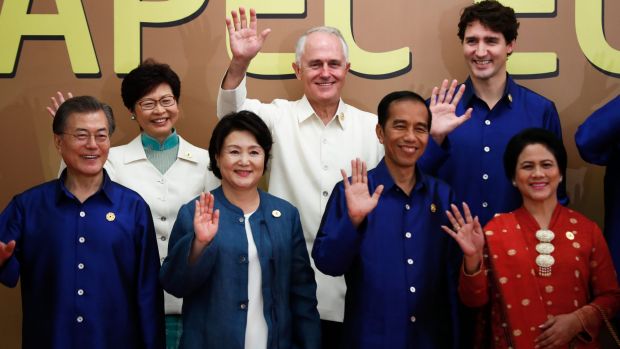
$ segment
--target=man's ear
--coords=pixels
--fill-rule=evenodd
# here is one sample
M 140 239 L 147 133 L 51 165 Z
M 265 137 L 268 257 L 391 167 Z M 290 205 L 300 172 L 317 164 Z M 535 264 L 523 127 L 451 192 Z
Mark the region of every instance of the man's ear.
M 377 123 L 375 131 L 378 139 L 381 144 L 383 144 L 384 136 L 383 129 L 379 123 Z
M 300 80 L 301 80 L 301 66 L 299 65 L 295 62 L 293 62 L 292 65 L 292 67 L 295 73 L 297 79 Z
M 515 48 L 516 44 L 516 39 L 513 40 L 507 44 L 507 55 L 510 56 L 513 52 Z
M 54 135 L 54 143 L 55 147 L 59 154 L 61 153 L 61 145 L 63 140 L 62 139 L 61 135 L 55 134 Z

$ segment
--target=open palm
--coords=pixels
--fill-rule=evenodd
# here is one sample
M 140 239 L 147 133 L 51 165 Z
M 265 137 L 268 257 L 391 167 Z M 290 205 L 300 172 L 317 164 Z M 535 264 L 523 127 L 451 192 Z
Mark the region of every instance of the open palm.
M 250 9 L 250 20 L 248 26 L 245 9 L 240 6 L 239 12 L 233 11 L 231 13 L 232 18 L 226 18 L 226 24 L 229 32 L 230 46 L 233 57 L 239 59 L 249 61 L 256 56 L 261 49 L 264 42 L 267 36 L 270 32 L 270 29 L 265 29 L 259 34 L 257 31 L 257 19 L 255 9 Z
M 431 134 L 434 138 L 439 137 L 443 140 L 443 138 L 471 117 L 472 109 L 470 108 L 461 116 L 456 116 L 456 108 L 465 90 L 465 85 L 461 85 L 457 90 L 457 82 L 455 79 L 448 87 L 448 81 L 446 78 L 442 83 L 440 88 L 434 87 L 431 95 L 429 108 L 432 114 L 432 121 Z
M 469 257 L 473 257 L 482 255 L 485 242 L 482 228 L 477 217 L 473 218 L 470 210 L 467 204 L 463 202 L 463 214 L 462 216 L 457 206 L 452 203 L 451 208 L 452 212 L 446 211 L 448 218 L 452 225 L 453 229 L 443 226 L 442 229 L 454 238 L 454 239 L 459 245 L 465 256 Z
M 195 204 L 194 227 L 196 240 L 203 244 L 209 244 L 213 239 L 217 233 L 219 222 L 219 210 L 213 211 L 214 203 L 214 196 L 210 193 L 201 193 L 199 198 Z
M 350 183 L 345 171 L 341 169 L 345 192 L 345 197 L 348 209 L 348 213 L 351 220 L 356 228 L 365 218 L 377 205 L 380 196 L 383 190 L 383 185 L 379 185 L 371 196 L 369 191 L 366 164 L 358 158 L 351 161 L 352 173 Z

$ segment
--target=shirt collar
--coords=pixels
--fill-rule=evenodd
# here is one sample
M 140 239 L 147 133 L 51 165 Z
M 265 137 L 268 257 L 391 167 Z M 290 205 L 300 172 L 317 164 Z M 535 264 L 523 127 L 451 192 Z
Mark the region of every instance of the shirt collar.
M 318 118 L 315 113 L 306 96 L 304 95 L 300 101 L 299 99 L 297 116 L 299 124 L 305 121 L 309 118 L 313 116 Z M 340 98 L 336 113 L 334 117 L 335 120 L 332 119 L 330 122 L 337 122 L 340 127 L 344 130 L 346 127 L 346 120 L 348 119 L 346 116 L 347 108 L 345 103 Z
M 513 96 L 514 96 L 516 91 L 517 85 L 508 73 L 506 73 L 506 84 L 502 96 L 502 100 L 506 101 L 508 106 L 512 107 Z M 466 88 L 462 98 L 463 105 L 469 107 L 471 106 L 473 97 L 478 98 L 475 93 L 475 89 L 472 82 L 471 77 L 468 77 L 464 84 L 465 84 Z
M 376 181 L 377 185 L 382 184 L 384 185 L 384 190 L 390 190 L 398 188 L 385 163 L 385 156 L 374 169 L 374 177 Z M 412 192 L 417 192 L 421 190 L 427 186 L 427 176 L 423 172 L 419 170 L 418 166 L 415 166 L 415 170 L 416 182 L 412 191 Z
M 98 195 L 102 195 L 107 198 L 110 202 L 114 202 L 114 188 L 111 180 L 108 175 L 106 170 L 103 168 L 103 181 L 101 186 L 97 192 L 92 196 Z M 64 198 L 68 198 L 72 200 L 77 200 L 73 194 L 69 191 L 65 185 L 65 182 L 67 174 L 67 167 L 62 172 L 58 180 L 58 185 L 56 195 L 56 202 L 60 202 Z
M 178 146 L 179 142 L 179 137 L 177 134 L 175 129 L 172 129 L 172 133 L 165 139 L 163 143 L 160 144 L 158 140 L 150 136 L 144 132 L 141 133 L 141 141 L 144 148 L 156 151 L 168 150 Z

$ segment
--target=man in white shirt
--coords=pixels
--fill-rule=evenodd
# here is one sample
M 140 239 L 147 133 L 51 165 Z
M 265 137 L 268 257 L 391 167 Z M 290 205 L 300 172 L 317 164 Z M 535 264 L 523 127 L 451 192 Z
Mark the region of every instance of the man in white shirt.
M 341 93 L 350 64 L 348 60 L 348 48 L 338 29 L 327 27 L 318 27 L 308 30 L 298 41 L 296 49 L 296 61 L 292 64 L 296 77 L 304 86 L 304 96 L 296 101 L 277 99 L 268 104 L 246 98 L 245 76 L 251 60 L 257 55 L 271 29 L 266 29 L 259 33 L 255 11 L 250 8 L 250 21 L 246 20 L 246 11 L 240 7 L 239 13 L 232 11 L 232 19 L 226 19 L 233 58 L 222 82 L 217 101 L 217 117 L 221 118 L 228 113 L 240 110 L 250 110 L 260 116 L 270 128 L 274 138 L 273 155 L 269 183 L 269 192 L 290 202 L 299 209 L 308 250 L 310 253 L 328 199 L 335 184 L 341 179 L 340 168 L 349 168 L 351 159 L 359 158 L 367 163 L 369 168 L 374 168 L 383 156 L 383 149 L 375 136 L 376 116 L 348 105 L 341 100 Z M 345 282 L 342 277 L 336 278 L 322 274 L 314 266 L 317 283 L 318 309 L 321 315 L 323 331 L 323 348 L 338 348 L 344 309 Z

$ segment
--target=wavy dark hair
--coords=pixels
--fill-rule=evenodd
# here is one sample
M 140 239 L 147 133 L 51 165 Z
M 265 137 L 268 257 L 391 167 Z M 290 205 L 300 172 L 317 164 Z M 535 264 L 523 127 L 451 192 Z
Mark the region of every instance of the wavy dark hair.
M 510 43 L 518 37 L 518 29 L 520 24 L 517 20 L 514 10 L 510 7 L 504 6 L 500 2 L 492 0 L 485 0 L 467 7 L 463 9 L 458 25 L 458 36 L 463 43 L 465 31 L 468 25 L 475 21 L 479 22 L 493 31 L 502 33 L 505 39 L 506 43 Z

